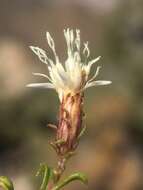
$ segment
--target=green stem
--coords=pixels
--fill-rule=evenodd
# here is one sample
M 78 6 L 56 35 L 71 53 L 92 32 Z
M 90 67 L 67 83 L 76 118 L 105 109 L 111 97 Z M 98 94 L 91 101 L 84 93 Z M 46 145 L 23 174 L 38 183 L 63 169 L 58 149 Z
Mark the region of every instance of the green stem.
M 68 160 L 64 157 L 60 157 L 59 159 L 57 168 L 55 169 L 53 173 L 54 173 L 54 184 L 57 184 L 62 176 L 64 171 L 65 171 L 66 165 L 66 161 Z

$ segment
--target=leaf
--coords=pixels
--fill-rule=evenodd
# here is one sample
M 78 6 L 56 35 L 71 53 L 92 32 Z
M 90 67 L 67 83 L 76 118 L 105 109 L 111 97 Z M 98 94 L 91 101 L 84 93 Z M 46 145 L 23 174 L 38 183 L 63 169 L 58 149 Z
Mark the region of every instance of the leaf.
M 1 187 L 5 190 L 14 190 L 14 187 L 12 182 L 9 178 L 4 176 L 0 176 L 0 187 Z
M 83 173 L 77 172 L 79 173 L 75 173 L 71 175 L 61 182 L 55 186 L 52 190 L 59 190 L 60 189 L 71 182 L 76 180 L 80 180 L 82 183 L 87 184 L 88 182 L 87 178 Z
M 40 168 L 37 173 L 36 176 L 42 175 L 42 182 L 40 186 L 40 190 L 46 190 L 47 188 L 47 186 L 49 182 L 50 178 L 52 174 L 52 169 L 45 164 L 40 164 Z

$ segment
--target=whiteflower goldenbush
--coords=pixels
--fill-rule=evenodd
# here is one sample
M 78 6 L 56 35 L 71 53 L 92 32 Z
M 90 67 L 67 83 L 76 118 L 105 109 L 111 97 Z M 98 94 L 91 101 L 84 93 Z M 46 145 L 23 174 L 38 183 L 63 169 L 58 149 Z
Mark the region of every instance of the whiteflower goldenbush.
M 48 81 L 44 83 L 36 83 L 28 84 L 27 87 L 54 89 L 58 94 L 60 102 L 60 107 L 58 125 L 49 125 L 55 128 L 56 132 L 55 140 L 50 143 L 56 152 L 58 157 L 58 163 L 56 168 L 52 168 L 46 165 L 47 164 L 42 164 L 39 171 L 38 171 L 37 175 L 43 175 L 43 179 L 39 190 L 58 190 L 64 187 L 65 185 L 74 180 L 80 180 L 84 183 L 87 183 L 87 179 L 85 175 L 79 172 L 73 174 L 69 176 L 65 179 L 61 179 L 63 172 L 64 172 L 67 160 L 73 155 L 81 137 L 85 130 L 83 122 L 84 113 L 83 110 L 84 92 L 87 88 L 94 87 L 101 85 L 107 85 L 111 83 L 111 81 L 101 80 L 96 80 L 96 76 L 97 77 L 101 68 L 100 66 L 97 66 L 96 70 L 92 76 L 90 76 L 91 66 L 95 63 L 100 60 L 100 56 L 92 60 L 89 59 L 90 55 L 90 51 L 88 46 L 88 42 L 83 43 L 83 47 L 81 47 L 80 30 L 76 29 L 76 31 L 68 29 L 64 30 L 64 36 L 66 41 L 67 47 L 67 58 L 64 63 L 61 63 L 59 58 L 56 52 L 55 45 L 54 41 L 49 32 L 46 33 L 47 40 L 48 44 L 52 51 L 54 56 L 54 60 L 48 57 L 46 51 L 38 47 L 30 46 L 31 50 L 37 55 L 41 62 L 45 64 L 47 68 L 47 74 L 39 73 L 32 73 L 37 76 L 43 77 Z
M 58 56 L 56 52 L 55 45 L 54 41 L 48 31 L 46 35 L 47 41 L 49 46 L 53 52 L 54 56 L 54 60 L 48 57 L 45 51 L 38 47 L 30 46 L 31 50 L 37 55 L 42 62 L 46 64 L 48 70 L 48 74 L 36 73 L 32 74 L 39 76 L 44 77 L 49 81 L 45 83 L 36 83 L 28 84 L 27 87 L 37 87 L 50 89 L 54 89 L 57 91 L 61 104 L 60 108 L 59 123 L 57 128 L 57 132 L 56 141 L 62 141 L 59 147 L 57 143 L 56 149 L 59 155 L 63 155 L 75 149 L 77 145 L 77 139 L 81 131 L 82 127 L 82 118 L 83 112 L 82 108 L 83 100 L 83 93 L 85 89 L 96 86 L 101 85 L 106 85 L 111 83 L 111 81 L 99 80 L 95 80 L 98 75 L 101 67 L 97 65 L 97 68 L 93 76 L 90 78 L 90 71 L 93 64 L 97 62 L 100 58 L 100 56 L 92 60 L 89 60 L 90 52 L 87 42 L 83 44 L 83 49 L 81 48 L 80 31 L 78 29 L 74 31 L 69 29 L 64 30 L 64 35 L 66 40 L 67 48 L 67 58 L 64 64 L 61 63 Z
M 56 52 L 55 45 L 54 41 L 49 32 L 46 33 L 47 41 L 49 46 L 53 52 L 54 56 L 55 59 L 53 60 L 47 56 L 46 52 L 42 49 L 38 47 L 30 46 L 31 50 L 39 57 L 40 61 L 46 64 L 47 66 L 48 74 L 37 73 L 33 73 L 33 74 L 39 76 L 44 77 L 49 81 L 46 83 L 38 83 L 28 84 L 27 87 L 33 87 L 55 89 L 58 93 L 61 103 L 63 98 L 64 97 L 68 94 L 74 95 L 81 92 L 81 93 L 86 89 L 90 87 L 102 85 L 106 85 L 111 83 L 111 81 L 97 80 L 95 80 L 99 73 L 99 71 L 101 67 L 97 66 L 95 73 L 92 77 L 89 77 L 90 71 L 93 64 L 97 62 L 100 58 L 100 56 L 92 60 L 88 60 L 90 55 L 90 51 L 88 46 L 88 42 L 83 43 L 84 47 L 82 51 L 81 48 L 80 31 L 78 30 L 74 31 L 69 29 L 66 30 L 64 30 L 64 35 L 66 40 L 67 46 L 67 58 L 64 64 L 61 63 L 58 56 Z M 83 57 L 83 60 L 80 58 Z

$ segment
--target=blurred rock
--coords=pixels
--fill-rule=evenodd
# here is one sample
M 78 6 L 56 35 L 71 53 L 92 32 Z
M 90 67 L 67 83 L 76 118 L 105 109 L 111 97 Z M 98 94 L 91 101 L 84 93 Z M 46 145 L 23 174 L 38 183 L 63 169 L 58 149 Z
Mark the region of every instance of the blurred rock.
M 23 175 L 16 176 L 13 178 L 14 184 L 14 189 L 19 190 L 30 190 L 34 189 L 30 179 L 27 178 L 29 177 L 25 177 L 29 174 L 27 174 Z
M 28 62 L 28 57 L 27 55 L 23 44 L 16 41 L 17 40 L 7 38 L 4 38 L 0 39 L 0 85 L 2 90 L 0 96 L 0 98 L 4 98 L 5 99 L 18 96 L 22 94 L 25 90 L 25 86 L 28 81 L 28 77 L 30 79 L 29 71 L 30 65 Z

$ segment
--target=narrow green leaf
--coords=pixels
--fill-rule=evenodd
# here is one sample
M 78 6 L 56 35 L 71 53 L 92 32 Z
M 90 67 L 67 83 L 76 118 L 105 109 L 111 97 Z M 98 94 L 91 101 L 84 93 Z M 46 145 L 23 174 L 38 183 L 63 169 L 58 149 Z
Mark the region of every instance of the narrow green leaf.
M 46 190 L 47 188 L 47 186 L 49 182 L 50 178 L 52 174 L 52 169 L 45 164 L 40 164 L 40 168 L 37 173 L 36 176 L 37 176 L 41 175 L 42 177 L 42 182 L 40 186 L 40 190 Z
M 88 182 L 87 178 L 84 174 L 80 173 L 75 173 L 71 175 L 61 182 L 55 186 L 52 190 L 59 190 L 60 189 L 71 182 L 76 180 L 80 180 L 82 183 L 87 184 Z
M 14 190 L 14 187 L 12 182 L 9 178 L 4 176 L 0 176 L 0 187 L 1 187 L 5 190 Z

